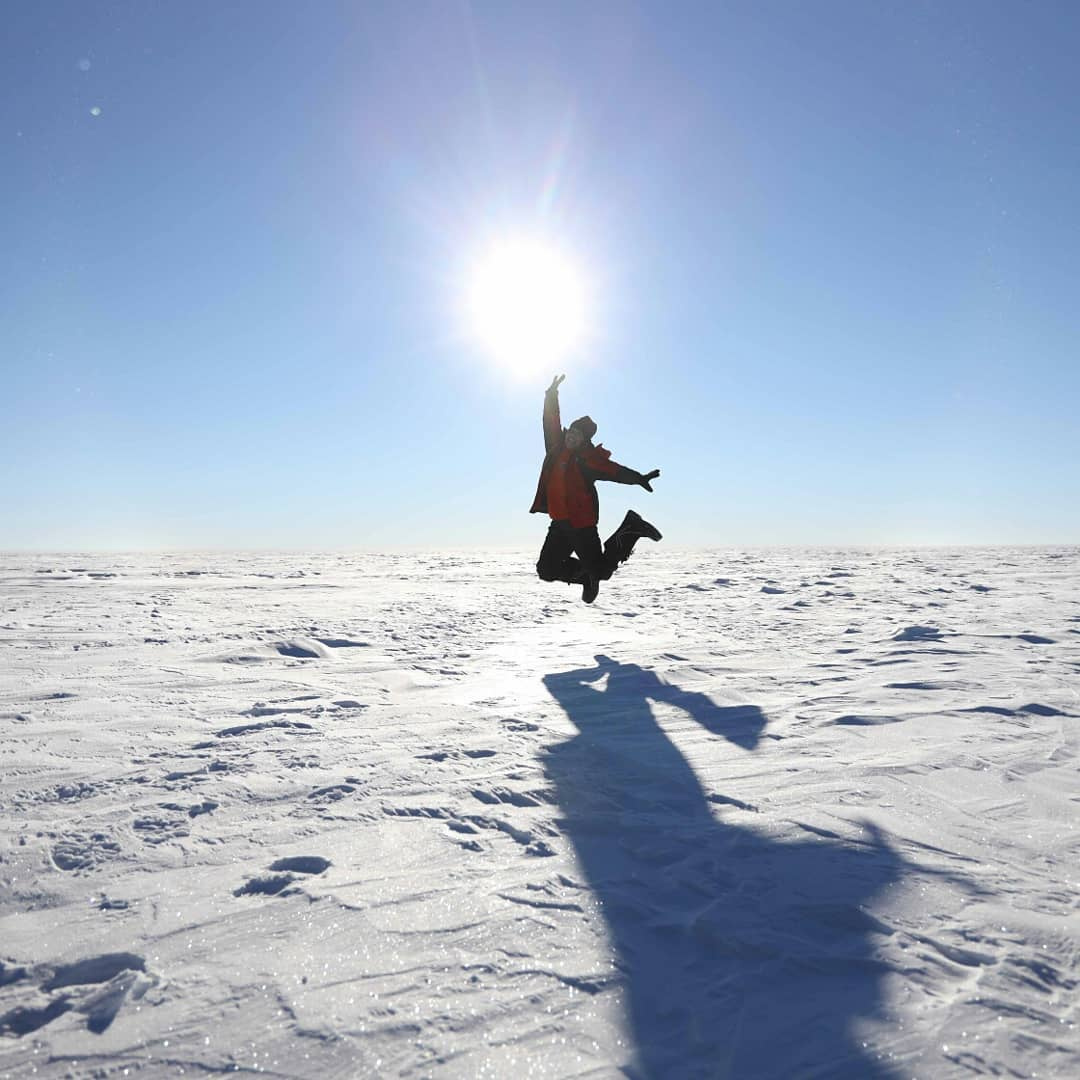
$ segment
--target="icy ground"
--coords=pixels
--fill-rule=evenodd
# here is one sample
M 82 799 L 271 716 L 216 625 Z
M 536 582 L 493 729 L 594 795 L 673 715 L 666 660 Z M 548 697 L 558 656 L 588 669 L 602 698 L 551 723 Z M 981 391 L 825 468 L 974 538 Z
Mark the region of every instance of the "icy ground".
M 236 1070 L 285 1077 L 871 1078 L 1079 1077 L 1080 550 L 682 551 L 647 544 L 587 609 L 569 588 L 532 577 L 533 554 L 375 555 L 0 556 L 0 1076 L 199 1076 Z

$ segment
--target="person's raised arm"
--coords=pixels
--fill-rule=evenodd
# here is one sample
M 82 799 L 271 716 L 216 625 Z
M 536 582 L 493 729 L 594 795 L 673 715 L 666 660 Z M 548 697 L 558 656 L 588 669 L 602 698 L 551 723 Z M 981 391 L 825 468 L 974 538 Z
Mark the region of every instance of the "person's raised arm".
M 543 425 L 545 445 L 545 451 L 550 452 L 557 447 L 562 437 L 562 431 L 558 392 L 559 385 L 565 380 L 565 375 L 560 375 L 555 377 L 545 393 L 543 416 Z

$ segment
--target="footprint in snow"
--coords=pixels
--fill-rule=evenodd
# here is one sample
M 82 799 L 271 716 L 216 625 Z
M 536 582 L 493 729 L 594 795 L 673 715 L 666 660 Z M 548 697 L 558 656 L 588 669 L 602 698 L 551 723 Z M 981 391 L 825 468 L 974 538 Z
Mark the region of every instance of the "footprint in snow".
M 465 819 L 448 825 L 455 832 L 475 831 L 462 826 L 470 824 L 480 829 L 498 832 L 508 836 L 523 849 L 525 855 L 536 857 L 547 857 L 556 854 L 551 846 L 531 829 L 523 829 L 506 820 L 479 815 L 466 815 Z M 474 840 L 456 842 L 464 849 L 476 851 L 482 850 L 482 846 Z M 541 826 L 541 830 L 551 836 L 550 830 Z
M 160 981 L 146 969 L 145 958 L 133 953 L 118 952 L 97 955 L 67 964 L 41 967 L 34 973 L 38 980 L 36 1002 L 16 1006 L 0 1016 L 0 1035 L 19 1037 L 35 1032 L 60 1016 L 73 1010 L 85 1014 L 87 1028 L 96 1035 L 104 1032 L 112 1023 L 127 999 L 138 1000 Z M 26 967 L 9 970 L 0 965 L 0 985 L 8 985 L 23 981 L 30 976 Z
M 104 833 L 94 833 L 90 834 L 74 833 L 58 840 L 51 849 L 52 862 L 58 869 L 68 872 L 76 872 L 93 869 L 101 863 L 120 855 L 120 845 Z
M 274 875 L 257 876 L 250 879 L 243 885 L 233 891 L 233 895 L 237 897 L 249 895 L 277 895 L 283 893 L 297 878 L 292 874 L 278 874 Z
M 338 801 L 355 792 L 356 788 L 354 784 L 348 783 L 340 783 L 342 784 L 329 785 L 315 789 L 308 795 L 308 799 L 317 800 Z
M 526 721 L 511 719 L 504 719 L 499 721 L 507 730 L 515 732 L 535 732 L 539 730 L 539 725 Z
M 271 647 L 281 655 L 286 657 L 298 659 L 327 659 L 330 655 L 325 645 L 318 641 L 304 638 L 272 643 Z
M 172 783 L 188 780 L 195 782 L 200 782 L 205 779 L 208 774 L 216 772 L 225 772 L 232 771 L 233 766 L 225 762 L 217 761 L 211 761 L 207 765 L 191 770 L 177 770 L 166 774 L 163 778 L 165 782 Z
M 332 864 L 330 860 L 320 856 L 304 855 L 280 858 L 270 865 L 268 874 L 255 876 L 233 891 L 233 895 L 237 897 L 252 895 L 288 895 L 297 890 L 289 889 L 294 883 L 304 879 L 296 876 L 310 877 L 324 873 Z
M 458 758 L 462 756 L 474 759 L 481 759 L 496 756 L 496 751 L 488 749 L 466 749 L 460 753 L 456 751 L 435 751 L 414 755 L 419 760 L 428 760 L 441 763 L 451 758 Z
M 310 875 L 316 875 L 325 872 L 332 864 L 331 860 L 320 856 L 312 855 L 301 855 L 278 859 L 270 865 L 269 870 L 277 872 L 292 872 Z
M 301 721 L 282 719 L 274 719 L 253 723 L 238 725 L 218 731 L 214 734 L 219 738 L 230 738 L 247 735 L 275 728 L 285 729 L 292 734 L 306 734 L 314 731 L 314 725 Z
M 157 845 L 190 836 L 189 823 L 181 819 L 153 816 L 145 816 L 134 819 L 133 828 L 145 844 Z
M 170 802 L 158 804 L 160 808 L 187 815 L 192 818 L 210 813 L 219 808 L 220 804 L 213 800 L 202 800 L 201 802 L 188 805 L 184 805 Z
M 736 798 L 715 793 L 707 795 L 708 802 L 717 805 L 723 805 L 732 806 L 738 809 L 750 812 L 758 812 L 758 806 L 740 800 Z
M 546 793 L 541 791 L 530 794 L 515 791 L 501 786 L 490 790 L 474 789 L 471 794 L 479 801 L 489 805 L 507 804 L 522 808 L 539 806 L 544 802 L 551 802 L 551 797 Z

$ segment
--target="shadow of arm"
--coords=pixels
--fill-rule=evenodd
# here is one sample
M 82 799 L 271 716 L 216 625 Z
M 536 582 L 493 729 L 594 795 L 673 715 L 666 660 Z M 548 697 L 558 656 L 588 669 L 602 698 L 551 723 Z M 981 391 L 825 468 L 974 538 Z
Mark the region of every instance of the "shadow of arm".
M 703 693 L 683 690 L 670 684 L 659 682 L 659 687 L 653 695 L 655 699 L 682 709 L 710 733 L 720 736 L 745 749 L 752 750 L 756 747 L 768 722 L 767 715 L 756 705 L 719 706 Z

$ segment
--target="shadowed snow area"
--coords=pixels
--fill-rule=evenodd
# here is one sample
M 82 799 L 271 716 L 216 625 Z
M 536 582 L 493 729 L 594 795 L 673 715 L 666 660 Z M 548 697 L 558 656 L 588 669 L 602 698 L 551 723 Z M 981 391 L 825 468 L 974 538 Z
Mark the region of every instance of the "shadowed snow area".
M 635 1080 L 1079 1076 L 1080 550 L 1052 549 L 678 551 L 647 547 L 585 607 L 574 589 L 534 578 L 535 554 L 0 556 L 0 1077 L 259 1073 L 279 1077 L 626 1077 Z

